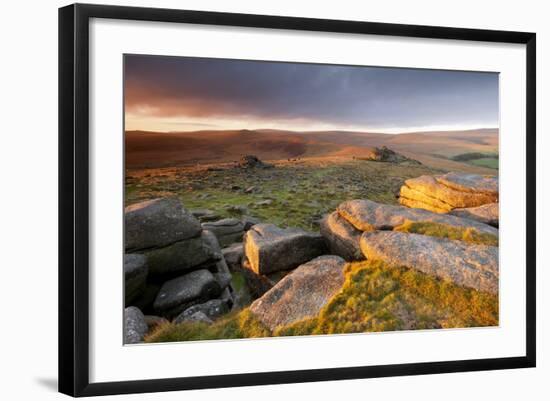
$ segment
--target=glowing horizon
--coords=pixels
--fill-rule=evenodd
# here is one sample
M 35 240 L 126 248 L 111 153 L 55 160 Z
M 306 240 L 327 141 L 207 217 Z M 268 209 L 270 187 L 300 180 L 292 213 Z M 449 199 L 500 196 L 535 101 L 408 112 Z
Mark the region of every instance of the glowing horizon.
M 272 129 L 292 131 L 348 131 L 386 133 L 390 134 L 426 131 L 456 131 L 498 127 L 498 74 L 494 73 L 306 64 L 178 57 L 126 55 L 125 60 L 125 127 L 127 131 L 137 130 L 163 132 L 178 132 L 208 130 Z

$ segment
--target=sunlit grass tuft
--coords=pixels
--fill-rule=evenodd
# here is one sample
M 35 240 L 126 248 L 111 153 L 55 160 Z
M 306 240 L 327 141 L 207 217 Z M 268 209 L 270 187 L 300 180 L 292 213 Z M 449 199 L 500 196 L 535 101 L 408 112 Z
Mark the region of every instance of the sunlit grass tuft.
M 382 262 L 364 261 L 348 264 L 346 271 L 346 280 L 342 290 L 323 307 L 318 316 L 278 328 L 272 333 L 247 309 L 233 313 L 211 325 L 200 323 L 165 324 L 146 337 L 146 342 L 159 342 L 248 338 L 280 336 L 374 332 L 422 329 L 493 326 L 498 325 L 498 296 L 460 287 L 450 282 L 440 280 L 411 269 L 391 267 Z
M 470 227 L 466 228 L 454 227 L 444 224 L 429 222 L 412 222 L 408 221 L 402 225 L 394 228 L 394 231 L 398 231 L 421 234 L 425 235 L 464 241 L 471 243 L 498 246 L 499 242 L 496 236 L 486 233 L 481 233 L 474 228 Z
M 234 312 L 219 320 L 211 324 L 200 322 L 186 322 L 178 324 L 168 323 L 160 326 L 145 338 L 145 342 L 169 342 L 199 340 L 232 339 L 263 337 L 267 337 L 271 335 L 270 331 L 257 319 L 256 319 L 248 309 Z
M 442 281 L 410 269 L 390 267 L 381 262 L 364 261 L 348 265 L 347 279 L 343 290 L 325 306 L 317 317 L 301 321 L 276 330 L 274 335 L 299 335 L 373 332 L 418 329 L 494 326 L 498 324 L 498 297 L 490 294 L 460 287 L 448 282 Z

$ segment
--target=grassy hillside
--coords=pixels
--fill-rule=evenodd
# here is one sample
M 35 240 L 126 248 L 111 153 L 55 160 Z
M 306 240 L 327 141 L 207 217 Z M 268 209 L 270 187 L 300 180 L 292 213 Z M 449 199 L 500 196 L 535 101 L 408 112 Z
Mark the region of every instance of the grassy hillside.
M 370 153 L 373 147 L 386 146 L 432 167 L 455 171 L 490 173 L 482 164 L 475 166 L 470 163 L 453 160 L 454 156 L 470 152 L 493 153 L 498 151 L 498 130 L 482 129 L 481 130 L 394 134 L 339 131 L 309 132 L 299 132 L 275 130 L 244 130 L 204 131 L 173 133 L 130 131 L 125 134 L 126 157 L 126 168 L 133 169 L 186 166 L 235 161 L 245 154 L 253 154 L 264 160 L 283 160 L 296 158 L 343 157 L 354 158 Z

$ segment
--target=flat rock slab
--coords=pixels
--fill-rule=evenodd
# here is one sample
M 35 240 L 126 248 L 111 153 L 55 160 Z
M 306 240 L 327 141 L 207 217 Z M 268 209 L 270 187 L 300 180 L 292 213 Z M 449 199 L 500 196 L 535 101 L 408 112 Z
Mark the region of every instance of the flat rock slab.
M 210 299 L 213 299 L 220 295 L 221 289 L 213 274 L 209 271 L 204 269 L 191 272 L 172 280 L 166 282 L 161 288 L 154 303 L 155 310 L 161 315 L 170 318 L 176 316 L 184 310 L 193 305 L 204 302 Z
M 476 220 L 481 222 L 495 227 L 499 226 L 499 203 L 491 203 L 484 205 L 480 206 L 471 208 L 460 208 L 452 210 L 450 214 L 460 217 L 465 218 Z
M 458 191 L 476 193 L 483 193 L 498 197 L 499 191 L 499 184 L 497 176 L 488 176 L 482 175 L 451 172 L 441 176 L 436 176 L 437 181 L 440 183 Z
M 401 266 L 411 268 L 441 279 L 449 280 L 458 285 L 495 294 L 498 293 L 499 278 L 498 257 L 498 247 L 484 245 L 470 244 L 465 242 L 421 235 L 389 231 L 363 232 L 360 243 L 363 252 L 368 260 L 379 260 L 394 266 Z
M 362 232 L 358 230 L 337 212 L 332 212 L 324 217 L 321 221 L 320 226 L 320 231 L 328 246 L 330 253 L 341 257 L 348 261 L 355 261 L 364 259 L 364 256 L 361 251 L 359 242 Z
M 283 229 L 271 224 L 259 224 L 252 227 L 244 236 L 244 244 L 245 254 L 250 264 L 251 269 L 259 274 L 266 274 L 277 271 L 293 269 L 301 264 L 325 253 L 326 247 L 323 237 L 319 234 L 307 232 L 298 228 L 291 228 Z
M 226 246 L 232 243 L 236 242 L 241 241 L 244 231 L 245 225 L 242 221 L 235 218 L 227 218 L 218 221 L 212 222 L 208 222 L 202 223 L 202 228 L 205 230 L 211 231 L 217 238 L 221 246 Z
M 498 202 L 498 178 L 491 176 L 484 176 L 472 174 L 449 173 L 441 176 L 435 176 L 425 175 L 415 178 L 406 180 L 404 186 L 402 186 L 400 194 L 400 202 L 406 206 L 415 205 L 437 212 L 446 212 L 455 208 L 463 208 L 480 206 L 485 204 Z
M 307 318 L 315 317 L 334 295 L 340 291 L 345 282 L 344 271 L 346 263 L 341 257 L 330 255 L 325 255 L 314 259 L 300 266 L 286 276 L 260 298 L 252 303 L 250 310 L 262 323 L 272 330 L 280 326 L 286 325 Z
M 148 326 L 145 320 L 145 318 L 141 310 L 133 306 L 131 306 L 124 309 L 124 344 L 133 344 L 143 342 L 144 337 L 148 330 Z
M 159 276 L 172 275 L 190 270 L 196 267 L 221 259 L 222 257 L 221 249 L 215 236 L 211 233 L 203 230 L 200 236 L 176 242 L 168 246 L 147 251 L 142 254 L 146 257 L 149 273 L 154 276 Z
M 177 198 L 160 198 L 131 205 L 125 208 L 125 248 L 129 251 L 141 250 L 165 246 L 180 241 L 198 236 L 202 230 L 199 221 L 183 207 L 182 203 Z
M 356 228 L 361 231 L 392 230 L 396 227 L 408 222 L 428 222 L 442 224 L 459 228 L 472 228 L 481 233 L 490 234 L 498 237 L 498 230 L 491 226 L 472 220 L 450 215 L 434 213 L 427 210 L 419 209 L 413 209 L 401 206 L 381 204 L 366 199 L 346 201 L 339 205 L 337 209 L 338 213 Z

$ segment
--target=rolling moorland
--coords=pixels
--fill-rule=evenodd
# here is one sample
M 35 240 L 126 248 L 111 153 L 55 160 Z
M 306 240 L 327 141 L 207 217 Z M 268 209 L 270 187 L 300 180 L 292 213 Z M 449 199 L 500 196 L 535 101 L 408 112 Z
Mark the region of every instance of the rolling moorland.
M 205 225 L 228 218 L 255 224 L 260 222 L 273 224 L 282 229 L 300 228 L 318 234 L 324 218 L 350 199 L 367 199 L 381 205 L 398 205 L 400 191 L 406 181 L 422 176 L 438 176 L 449 172 L 498 177 L 498 129 L 481 129 L 468 131 L 428 132 L 395 135 L 338 131 L 314 132 L 296 132 L 272 130 L 208 131 L 169 133 L 130 131 L 125 134 L 126 162 L 125 203 L 129 205 L 158 198 L 176 198 Z M 145 340 L 152 342 L 253 337 L 277 335 L 321 334 L 409 329 L 482 326 L 498 324 L 498 295 L 470 288 L 411 269 L 368 257 L 369 261 L 353 260 L 343 270 L 344 281 L 339 292 L 328 300 L 318 314 L 296 322 L 269 327 L 252 313 L 249 305 L 263 293 L 262 285 L 250 277 L 248 270 L 230 266 L 233 307 L 221 316 L 213 315 L 199 321 L 164 318 L 149 322 Z M 441 238 L 446 238 L 482 247 L 498 245 L 498 235 L 477 232 L 470 227 L 454 227 L 434 222 L 413 224 L 409 221 L 392 230 Z M 400 157 L 387 161 L 376 160 L 377 152 L 388 147 Z M 158 311 L 143 303 L 142 297 L 126 305 L 138 305 L 146 315 L 156 315 Z M 267 278 L 271 287 L 289 272 L 277 276 L 261 275 L 260 281 Z M 220 244 L 224 251 L 234 243 L 242 241 L 242 237 Z M 250 165 L 243 166 L 243 155 L 253 155 L 258 158 L 244 161 Z

